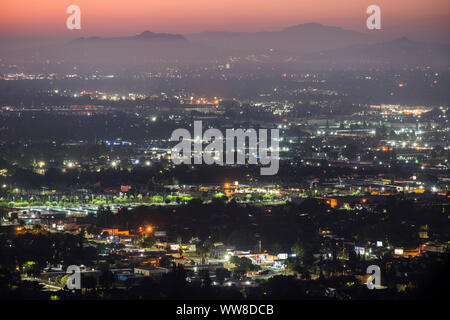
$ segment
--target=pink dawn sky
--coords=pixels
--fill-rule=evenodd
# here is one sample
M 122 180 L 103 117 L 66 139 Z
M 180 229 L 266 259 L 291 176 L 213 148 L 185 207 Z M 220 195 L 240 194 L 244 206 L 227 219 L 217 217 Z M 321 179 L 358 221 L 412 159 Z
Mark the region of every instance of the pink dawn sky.
M 423 34 L 441 32 L 448 32 L 450 24 L 450 0 L 313 0 L 309 1 L 301 0 L 69 0 L 1 0 L 0 5 L 0 37 L 72 37 L 97 35 L 102 36 L 119 36 L 136 34 L 146 30 L 156 32 L 179 33 L 183 34 L 199 32 L 207 30 L 226 31 L 276 31 L 285 27 L 310 22 L 316 22 L 365 32 L 366 8 L 370 5 L 375 4 L 381 6 L 382 28 L 386 33 L 412 33 Z M 67 30 L 65 25 L 67 17 L 66 8 L 73 3 L 81 8 L 81 30 Z

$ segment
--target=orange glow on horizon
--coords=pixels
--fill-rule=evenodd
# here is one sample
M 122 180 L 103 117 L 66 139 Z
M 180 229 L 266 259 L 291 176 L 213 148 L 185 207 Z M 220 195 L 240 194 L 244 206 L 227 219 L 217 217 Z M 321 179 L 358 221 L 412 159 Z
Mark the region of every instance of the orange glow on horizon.
M 3 0 L 0 4 L 0 36 L 38 36 L 42 37 L 53 36 L 77 37 L 82 36 L 115 36 L 132 35 L 147 30 L 158 32 L 179 33 L 183 34 L 211 30 L 240 31 L 276 31 L 288 26 L 311 22 L 316 22 L 365 32 L 366 8 L 374 2 L 371 0 L 324 0 L 306 1 L 284 0 L 214 0 L 173 0 L 169 1 L 147 0 L 108 1 L 104 0 L 56 0 Z M 435 0 L 427 2 L 420 0 L 378 0 L 377 3 L 381 8 L 384 29 L 405 27 L 405 23 L 415 26 L 425 21 L 433 28 L 441 24 L 449 28 L 450 1 L 446 0 Z M 81 8 L 82 30 L 67 30 L 65 26 L 67 17 L 66 8 L 73 3 Z

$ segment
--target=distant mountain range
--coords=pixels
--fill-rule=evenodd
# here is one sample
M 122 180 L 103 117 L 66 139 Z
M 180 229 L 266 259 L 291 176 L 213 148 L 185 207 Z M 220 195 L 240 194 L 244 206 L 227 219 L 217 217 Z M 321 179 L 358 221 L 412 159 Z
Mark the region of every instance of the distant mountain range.
M 119 37 L 105 38 L 97 37 L 79 38 L 74 41 L 86 41 L 109 40 L 146 40 L 150 41 L 155 40 L 168 40 L 175 41 L 182 40 L 186 41 L 186 38 L 181 35 L 177 34 L 158 33 L 154 33 L 150 31 L 145 31 L 135 36 L 123 37 Z
M 224 63 L 232 56 L 242 65 L 246 63 L 261 63 L 284 64 L 297 68 L 346 68 L 356 66 L 364 68 L 385 65 L 396 67 L 425 65 L 449 67 L 450 45 L 423 43 L 401 38 L 387 41 L 377 33 L 362 33 L 331 26 L 326 26 L 316 23 L 308 23 L 286 28 L 277 32 L 258 32 L 254 33 L 232 32 L 206 32 L 185 35 L 161 33 L 146 31 L 133 36 L 106 38 L 96 37 L 80 38 L 67 42 L 26 49 L 0 48 L 0 54 L 15 63 L 25 62 L 31 64 L 41 63 L 47 61 L 58 61 L 59 67 L 68 64 L 86 65 L 90 67 L 105 66 L 109 69 L 132 70 L 140 70 L 147 65 L 166 63 L 171 64 L 213 64 Z
M 193 42 L 223 48 L 231 48 L 243 50 L 260 51 L 272 50 L 277 51 L 294 53 L 317 52 L 339 48 L 343 48 L 360 44 L 369 44 L 379 42 L 381 40 L 371 35 L 343 29 L 339 27 L 325 26 L 318 23 L 308 23 L 289 27 L 277 32 L 261 32 L 251 33 L 229 32 L 215 32 L 211 31 L 194 34 L 186 35 L 187 39 Z

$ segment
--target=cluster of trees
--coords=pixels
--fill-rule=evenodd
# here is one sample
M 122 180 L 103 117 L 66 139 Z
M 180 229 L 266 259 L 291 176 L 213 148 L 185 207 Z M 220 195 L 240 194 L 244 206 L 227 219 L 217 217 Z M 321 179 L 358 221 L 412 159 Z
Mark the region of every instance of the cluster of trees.
M 0 236 L 0 255 L 1 267 L 10 270 L 16 270 L 18 267 L 21 271 L 31 275 L 38 275 L 42 270 L 48 266 L 58 264 L 62 261 L 68 265 L 72 264 L 79 265 L 83 264 L 88 265 L 93 263 L 97 258 L 97 250 L 92 247 L 83 247 L 84 237 L 82 233 L 75 235 L 64 233 L 50 233 L 37 230 L 37 231 L 21 233 L 13 237 L 8 237 L 5 235 Z
M 62 195 L 57 202 L 55 197 L 51 197 L 54 199 L 49 201 L 49 197 L 43 196 L 32 196 L 25 200 L 14 201 L 10 200 L 13 197 L 0 197 L 0 207 L 18 207 L 41 206 L 76 206 L 86 204 L 105 206 L 109 204 L 160 204 L 164 203 L 168 204 L 173 203 L 184 204 L 198 198 L 188 195 L 168 195 L 164 197 L 160 195 L 146 196 L 139 194 L 135 195 L 131 194 L 123 194 L 125 195 L 114 196 L 110 197 L 110 196 L 99 195 L 95 196 L 91 195 L 79 196 L 70 196 Z M 223 193 L 217 193 L 213 195 L 213 200 L 219 200 L 226 201 L 235 199 L 241 201 L 267 201 L 279 199 L 280 195 L 268 194 L 246 194 L 242 196 L 237 196 L 230 199 Z
M 118 196 L 103 196 L 105 195 L 91 196 L 87 195 L 83 196 L 70 196 L 62 195 L 58 201 L 54 200 L 45 200 L 50 197 L 42 196 L 32 196 L 25 200 L 11 201 L 12 197 L 0 197 L 0 207 L 18 207 L 41 206 L 76 206 L 86 204 L 105 206 L 109 204 L 131 204 L 140 203 L 144 204 L 179 203 L 186 203 L 194 199 L 194 197 L 187 195 L 177 196 L 179 195 L 168 195 L 164 198 L 162 195 L 144 196 L 140 194 L 135 195 L 131 194 L 129 195 L 126 194 Z M 56 196 L 51 198 L 56 199 Z
M 234 269 L 233 270 L 234 274 L 238 276 L 242 276 L 251 271 L 256 271 L 260 269 L 260 267 L 254 264 L 253 263 L 249 258 L 245 257 L 243 257 L 233 256 L 230 260 L 231 263 L 235 265 Z

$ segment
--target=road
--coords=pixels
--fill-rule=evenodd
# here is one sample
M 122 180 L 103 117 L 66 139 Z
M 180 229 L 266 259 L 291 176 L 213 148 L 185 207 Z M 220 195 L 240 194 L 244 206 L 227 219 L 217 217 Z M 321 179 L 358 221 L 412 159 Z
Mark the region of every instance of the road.
M 34 281 L 38 282 L 43 285 L 44 290 L 51 291 L 58 291 L 63 289 L 63 287 L 50 282 L 39 278 L 31 277 L 24 275 L 22 275 L 21 278 L 24 281 Z

